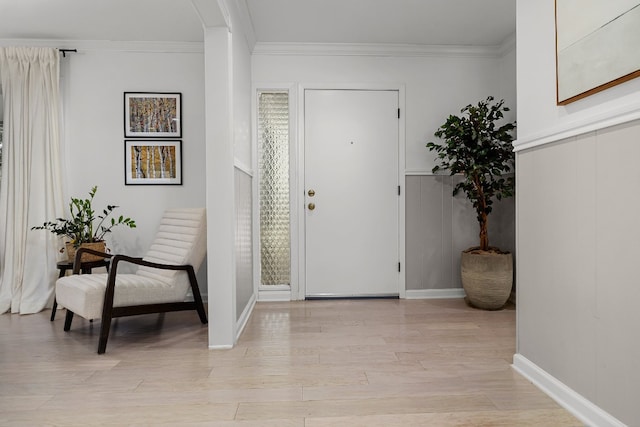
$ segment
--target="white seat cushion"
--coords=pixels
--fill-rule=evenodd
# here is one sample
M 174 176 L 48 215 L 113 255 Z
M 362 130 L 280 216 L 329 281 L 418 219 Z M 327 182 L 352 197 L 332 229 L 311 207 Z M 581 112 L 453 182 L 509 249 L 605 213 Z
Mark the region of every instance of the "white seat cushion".
M 101 318 L 108 274 L 101 274 L 89 274 L 65 276 L 56 281 L 56 298 L 60 303 L 73 312 L 87 319 Z M 165 281 L 151 278 L 136 274 L 118 274 L 117 277 L 114 298 L 114 307 L 173 302 L 183 302 L 189 283 L 169 284 Z
M 206 253 L 206 212 L 204 208 L 173 208 L 165 211 L 161 219 L 155 239 L 143 260 L 160 264 L 191 265 L 197 271 Z M 135 274 L 117 274 L 113 307 L 154 304 L 172 302 L 183 302 L 190 286 L 187 272 L 140 266 Z M 56 283 L 56 298 L 58 303 L 76 314 L 88 319 L 101 318 L 108 274 L 85 274 L 68 276 L 58 279 Z

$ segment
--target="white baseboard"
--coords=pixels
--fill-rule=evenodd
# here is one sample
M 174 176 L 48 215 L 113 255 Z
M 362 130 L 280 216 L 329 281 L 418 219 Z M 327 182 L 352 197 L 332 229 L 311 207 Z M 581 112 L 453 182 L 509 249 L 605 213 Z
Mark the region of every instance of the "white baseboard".
M 285 302 L 291 301 L 291 292 L 290 288 L 285 290 L 258 290 L 258 301 L 263 302 L 282 302 L 287 301 Z
M 244 310 L 240 317 L 236 323 L 236 335 L 235 339 L 237 341 L 240 337 L 250 317 L 256 302 L 256 297 L 255 292 L 251 297 Z
M 433 289 L 411 290 L 406 290 L 405 299 L 443 299 L 460 298 L 464 298 L 466 294 L 462 288 L 452 288 L 450 289 Z
M 621 422 L 557 379 L 520 354 L 515 354 L 513 360 L 513 368 L 539 388 L 560 405 L 566 409 L 582 422 L 589 426 L 606 427 L 625 427 L 625 424 Z
M 209 345 L 208 349 L 209 348 L 211 350 L 228 350 L 233 348 L 235 346 L 231 345 Z
M 461 288 L 453 288 L 451 289 L 434 289 L 412 290 L 406 290 L 405 295 L 405 299 L 440 299 L 463 298 L 465 297 L 465 291 Z M 276 290 L 265 290 L 261 289 L 258 293 L 258 302 L 276 302 L 291 301 L 291 293 L 290 289 Z

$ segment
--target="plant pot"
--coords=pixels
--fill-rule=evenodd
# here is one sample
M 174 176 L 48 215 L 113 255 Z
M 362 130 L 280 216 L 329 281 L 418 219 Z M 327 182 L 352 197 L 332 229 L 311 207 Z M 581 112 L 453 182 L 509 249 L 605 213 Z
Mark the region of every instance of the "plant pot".
M 106 252 L 106 241 L 101 241 L 99 242 L 87 243 L 83 243 L 79 246 L 86 248 L 102 252 Z M 75 256 L 77 248 L 70 242 L 65 242 L 65 249 L 67 253 L 68 260 L 72 262 L 74 261 Z M 87 262 L 103 260 L 104 257 L 92 254 L 87 253 L 83 253 L 81 257 L 81 262 Z
M 471 250 L 462 251 L 461 266 L 461 274 L 462 282 L 469 304 L 480 309 L 495 310 L 502 308 L 510 296 L 513 280 L 513 259 L 511 253 L 475 253 Z

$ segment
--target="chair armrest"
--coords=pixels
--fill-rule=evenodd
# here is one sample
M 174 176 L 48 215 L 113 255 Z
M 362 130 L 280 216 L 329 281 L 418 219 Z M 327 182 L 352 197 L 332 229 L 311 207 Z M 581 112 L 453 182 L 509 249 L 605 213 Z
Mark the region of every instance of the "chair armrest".
M 83 253 L 87 253 L 91 254 L 105 258 L 110 258 L 114 255 L 103 252 L 83 247 L 79 247 L 76 252 L 74 257 L 73 268 L 73 274 L 79 274 L 81 269 L 81 257 Z
M 112 269 L 115 270 L 119 262 L 127 262 L 133 264 L 138 265 L 167 270 L 188 270 L 190 267 L 193 268 L 191 265 L 182 265 L 164 264 L 147 261 L 142 258 L 138 257 L 132 257 L 124 255 L 115 255 L 111 261 Z
M 195 272 L 192 265 L 176 265 L 156 263 L 144 260 L 139 257 L 133 257 L 119 254 L 112 257 L 107 283 L 106 296 L 112 298 L 115 286 L 118 264 L 121 262 L 125 262 L 137 265 L 166 270 L 180 270 L 187 271 L 190 281 L 195 279 Z
M 187 272 L 192 288 L 195 282 L 197 288 L 197 282 L 194 269 L 192 265 L 179 265 L 163 264 L 146 261 L 141 258 L 122 255 L 114 255 L 111 260 L 111 265 L 109 270 L 105 295 L 104 307 L 112 307 L 113 303 L 118 264 L 121 262 L 125 262 L 133 264 L 166 270 L 183 270 Z

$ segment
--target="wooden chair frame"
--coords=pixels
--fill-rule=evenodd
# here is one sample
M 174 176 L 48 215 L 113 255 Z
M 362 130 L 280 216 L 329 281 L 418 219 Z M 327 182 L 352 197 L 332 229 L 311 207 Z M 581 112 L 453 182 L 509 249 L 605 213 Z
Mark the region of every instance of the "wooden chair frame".
M 160 313 L 187 310 L 196 310 L 203 325 L 208 323 L 207 317 L 198 285 L 193 265 L 180 265 L 160 264 L 146 261 L 142 259 L 123 255 L 112 255 L 86 248 L 79 248 L 75 254 L 73 274 L 79 274 L 81 269 L 80 256 L 84 253 L 89 253 L 111 259 L 111 263 L 108 276 L 102 313 L 102 318 L 98 350 L 98 354 L 105 353 L 110 330 L 111 322 L 113 318 L 143 314 Z M 114 296 L 116 291 L 115 287 L 118 265 L 121 261 L 133 264 L 166 270 L 178 270 L 187 272 L 194 299 L 192 302 L 179 302 L 113 307 Z M 67 309 L 64 327 L 64 331 L 69 331 L 75 313 Z

